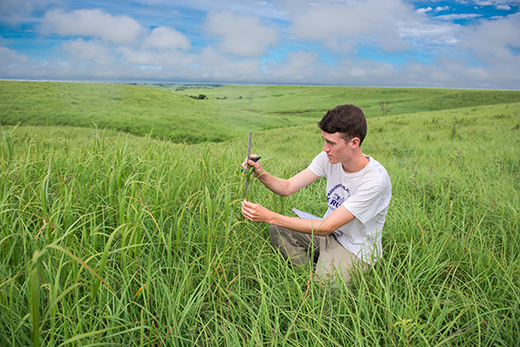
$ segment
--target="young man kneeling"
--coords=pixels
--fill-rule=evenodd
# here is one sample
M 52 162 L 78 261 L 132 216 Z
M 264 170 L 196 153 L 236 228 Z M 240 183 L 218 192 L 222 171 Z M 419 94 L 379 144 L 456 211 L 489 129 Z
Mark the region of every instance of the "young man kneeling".
M 242 215 L 251 221 L 270 223 L 271 244 L 297 267 L 305 265 L 309 254 L 313 257 L 317 257 L 316 272 L 320 277 L 338 275 L 348 282 L 355 267 L 366 269 L 382 256 L 381 236 L 391 197 L 391 184 L 389 176 L 384 167 L 374 159 L 362 153 L 360 147 L 367 133 L 367 121 L 361 109 L 353 105 L 341 105 L 327 112 L 318 125 L 321 130 L 324 143 L 323 151 L 315 157 L 309 167 L 289 179 L 282 179 L 275 177 L 264 171 L 259 161 L 252 161 L 257 155 L 252 155 L 242 166 L 250 165 L 254 171 L 254 176 L 273 192 L 282 196 L 288 196 L 310 184 L 320 177 L 327 177 L 327 186 L 326 195 L 328 207 L 323 220 L 295 218 L 278 214 L 262 206 L 246 200 L 242 201 Z

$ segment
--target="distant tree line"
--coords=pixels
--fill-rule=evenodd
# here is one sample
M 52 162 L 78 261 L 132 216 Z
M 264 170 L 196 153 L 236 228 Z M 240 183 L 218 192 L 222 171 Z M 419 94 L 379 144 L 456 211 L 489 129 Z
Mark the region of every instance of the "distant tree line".
M 197 100 L 205 100 L 209 98 L 204 94 L 200 94 L 197 96 L 189 95 L 189 97 Z
M 198 96 L 190 95 L 185 95 L 193 99 L 200 100 L 204 100 L 208 99 L 207 95 L 203 94 L 199 94 Z M 225 100 L 228 98 L 225 96 L 223 97 L 216 97 L 217 100 Z

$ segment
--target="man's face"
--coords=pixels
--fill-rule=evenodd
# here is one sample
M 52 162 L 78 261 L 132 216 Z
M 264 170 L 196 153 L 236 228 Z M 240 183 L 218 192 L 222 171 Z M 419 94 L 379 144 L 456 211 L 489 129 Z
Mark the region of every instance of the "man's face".
M 352 154 L 352 149 L 350 145 L 352 141 L 346 142 L 340 133 L 329 133 L 322 131 L 322 137 L 324 140 L 324 144 L 323 151 L 326 152 L 329 162 L 333 164 L 341 162 L 343 163 L 348 161 Z

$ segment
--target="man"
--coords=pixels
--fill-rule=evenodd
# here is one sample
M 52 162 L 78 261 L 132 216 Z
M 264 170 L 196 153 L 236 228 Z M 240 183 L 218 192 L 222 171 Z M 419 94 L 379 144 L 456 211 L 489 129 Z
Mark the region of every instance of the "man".
M 242 215 L 251 221 L 270 223 L 271 244 L 297 267 L 305 265 L 309 256 L 318 258 L 315 271 L 319 277 L 338 276 L 348 282 L 355 268 L 368 269 L 370 264 L 374 264 L 382 255 L 381 235 L 391 197 L 391 183 L 387 172 L 382 165 L 372 158 L 363 154 L 360 147 L 367 133 L 367 121 L 361 109 L 353 105 L 341 105 L 327 112 L 318 125 L 322 131 L 322 137 L 325 141 L 323 151 L 315 157 L 309 167 L 289 179 L 276 178 L 263 170 L 260 162 L 251 160 L 255 154 L 242 166 L 249 165 L 254 169 L 254 175 L 271 191 L 282 196 L 288 196 L 322 177 L 327 177 L 327 197 L 328 209 L 323 220 L 295 218 L 278 214 L 260 205 L 244 200 L 242 204 Z

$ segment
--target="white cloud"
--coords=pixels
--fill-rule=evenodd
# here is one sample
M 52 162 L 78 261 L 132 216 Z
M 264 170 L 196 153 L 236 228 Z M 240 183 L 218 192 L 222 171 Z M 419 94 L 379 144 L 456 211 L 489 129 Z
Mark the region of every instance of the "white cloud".
M 180 0 L 151 0 L 171 10 L 171 3 L 198 10 L 184 18 L 189 11 L 180 11 L 173 17 L 169 16 L 173 10 L 153 17 L 150 2 L 138 0 L 147 5 L 146 10 L 142 7 L 130 8 L 126 16 L 111 15 L 106 10 L 48 11 L 42 21 L 41 34 L 63 36 L 61 50 L 66 56 L 52 58 L 46 51 L 45 60 L 39 61 L 15 51 L 12 36 L 0 40 L 0 78 L 56 79 L 94 81 L 164 81 L 237 83 L 363 85 L 410 86 L 433 87 L 519 88 L 520 57 L 510 50 L 520 48 L 520 15 L 491 19 L 481 18 L 470 22 L 470 26 L 453 23 L 453 20 L 476 15 L 434 16 L 440 13 L 455 13 L 433 1 L 417 11 L 409 0 L 314 0 L 310 3 L 299 0 L 262 1 L 238 0 L 216 1 L 194 0 L 188 4 Z M 382 50 L 393 53 L 381 56 L 397 57 L 401 64 L 386 62 L 374 55 Z M 511 1 L 492 1 L 488 5 L 499 7 L 513 6 Z M 47 3 L 54 0 L 17 0 L 20 4 L 27 3 Z M 202 31 L 200 13 L 210 8 Z M 357 58 L 355 49 L 362 51 L 365 57 L 372 52 L 370 59 Z M 0 0 L 0 9 L 6 8 L 5 1 L 13 6 L 14 0 Z M 277 27 L 265 21 L 277 19 Z M 279 45 L 278 49 L 270 54 L 270 48 Z M 187 37 L 184 28 L 195 35 Z M 322 47 L 335 48 L 332 52 Z M 397 56 L 396 50 L 405 54 Z M 274 56 L 275 60 L 265 60 Z
M 417 13 L 425 13 L 430 12 L 434 9 L 432 7 L 429 7 L 425 8 L 421 8 L 416 10 Z
M 512 4 L 517 4 L 520 2 L 517 0 L 474 0 L 474 3 L 479 6 L 498 6 Z
M 176 49 L 189 50 L 191 46 L 189 39 L 183 34 L 171 27 L 160 26 L 154 29 L 150 35 L 146 37 L 143 43 L 143 49 L 153 48 L 162 50 L 169 49 Z
M 112 42 L 118 44 L 130 44 L 135 43 L 137 39 L 142 33 L 144 29 L 136 20 L 126 16 L 113 16 L 99 9 L 87 10 L 88 9 L 77 10 L 67 13 L 60 9 L 48 11 L 42 19 L 41 28 L 41 32 L 46 35 L 56 34 L 63 37 L 76 36 L 91 37 L 98 38 L 104 41 Z
M 0 47 L 0 65 L 9 66 L 17 65 L 21 64 L 25 64 L 29 61 L 29 57 L 23 54 L 21 54 L 16 51 L 10 49 L 6 47 Z
M 287 58 L 289 65 L 296 68 L 303 69 L 311 67 L 318 64 L 319 56 L 317 53 L 313 52 L 296 51 L 291 53 L 287 54 Z
M 213 13 L 208 13 L 206 27 L 210 34 L 222 38 L 219 47 L 225 52 L 236 56 L 249 57 L 254 57 L 264 55 L 270 46 L 275 45 L 278 41 L 278 34 L 276 29 L 271 26 L 263 25 L 257 17 L 237 15 L 231 12 Z
M 208 78 L 212 81 L 216 82 L 220 81 L 225 83 L 229 82 L 240 83 L 255 83 L 263 75 L 261 71 L 261 63 L 259 59 L 251 58 L 246 58 L 239 60 L 231 58 L 226 54 L 212 47 L 204 48 L 198 56 L 194 56 L 194 59 L 190 67 L 190 76 L 185 77 L 200 81 L 204 78 Z
M 319 61 L 319 56 L 316 52 L 298 51 L 288 53 L 286 58 L 275 63 L 274 62 L 266 63 L 264 67 L 265 72 L 268 73 L 263 77 L 270 80 L 275 79 L 283 84 L 309 84 L 310 80 L 315 81 L 312 83 L 318 84 L 327 83 L 327 81 L 333 73 L 333 70 Z M 335 78 L 341 79 L 339 70 Z
M 475 0 L 474 3 L 479 6 L 490 6 L 494 4 L 494 1 L 490 0 Z
M 44 9 L 53 4 L 57 3 L 61 0 L 2 0 L 0 3 L 0 23 L 15 24 L 24 21 L 29 21 L 31 14 L 35 11 Z
M 180 68 L 183 68 L 193 62 L 193 57 L 182 52 L 165 50 L 159 52 L 150 50 L 137 50 L 127 47 L 121 47 L 116 51 L 121 54 L 123 62 L 144 66 L 155 66 L 159 67 L 163 66 L 167 67 L 170 66 L 176 66 Z
M 451 14 L 449 15 L 443 15 L 435 17 L 435 19 L 437 19 L 452 22 L 450 21 L 465 19 L 471 19 L 481 17 L 483 16 L 480 14 Z
M 461 41 L 461 46 L 472 51 L 479 59 L 488 64 L 510 64 L 514 61 L 518 61 L 519 56 L 514 56 L 511 52 L 511 48 L 520 48 L 520 13 L 490 21 L 482 21 L 477 25 L 465 28 L 464 33 L 464 40 Z
M 212 47 L 208 47 L 203 49 L 200 54 L 197 61 L 197 66 L 203 66 L 211 68 L 218 68 L 226 65 L 230 62 L 227 56 L 219 51 L 216 50 Z
M 378 45 L 385 51 L 399 51 L 408 47 L 407 43 L 400 38 L 399 26 L 413 19 L 415 13 L 412 7 L 399 0 L 368 0 L 361 2 L 351 2 L 339 4 L 325 4 L 302 12 L 298 12 L 293 15 L 293 24 L 289 31 L 291 35 L 300 40 L 310 40 L 323 43 L 331 49 L 344 50 L 342 46 L 346 43 L 348 48 L 352 46 L 352 41 L 358 42 L 361 37 L 365 42 L 369 41 Z
M 70 57 L 83 62 L 88 61 L 92 61 L 100 65 L 109 65 L 115 63 L 116 59 L 109 47 L 101 42 L 96 40 L 85 41 L 84 39 L 80 38 L 72 41 L 68 41 L 64 43 L 62 47 L 64 51 L 68 53 Z
M 410 22 L 400 28 L 400 32 L 403 38 L 410 42 L 413 45 L 414 49 L 419 49 L 423 48 L 430 49 L 451 46 L 459 41 L 460 26 L 448 23 L 422 22 L 416 21 L 418 22 Z
M 393 81 L 394 85 L 401 85 L 406 82 L 402 71 L 397 70 L 390 64 L 385 62 L 381 63 L 348 58 L 337 61 L 334 68 L 318 61 L 308 66 L 302 66 L 301 58 L 310 62 L 311 57 L 304 57 L 309 53 L 301 52 L 296 52 L 295 56 L 274 64 L 269 64 L 267 70 L 272 79 L 276 79 L 280 83 L 303 84 L 311 84 L 338 85 L 338 80 L 342 84 L 355 86 L 382 85 L 377 81 L 384 80 L 389 80 Z

